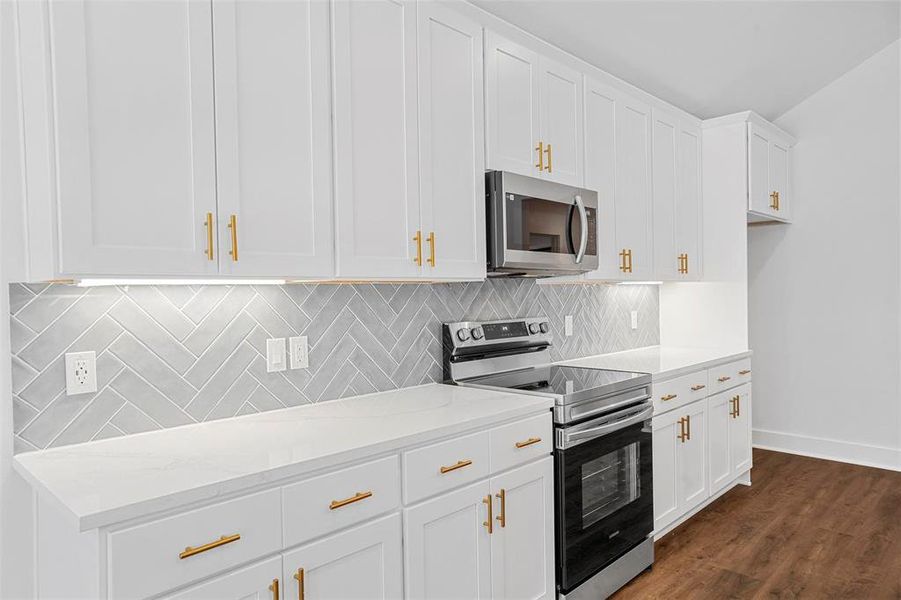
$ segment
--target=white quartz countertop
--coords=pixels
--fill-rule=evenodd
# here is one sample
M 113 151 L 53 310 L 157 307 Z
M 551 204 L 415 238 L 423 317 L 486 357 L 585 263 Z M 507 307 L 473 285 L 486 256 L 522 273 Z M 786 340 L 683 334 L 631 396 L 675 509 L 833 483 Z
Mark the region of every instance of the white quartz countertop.
M 648 347 L 572 360 L 562 361 L 558 364 L 572 366 L 650 373 L 654 381 L 661 381 L 720 364 L 744 358 L 752 355 L 750 350 L 695 348 L 659 346 Z
M 442 437 L 549 410 L 553 405 L 553 399 L 440 384 L 432 384 L 346 399 L 23 454 L 14 457 L 14 468 L 40 492 L 47 493 L 71 512 L 81 531 L 92 529 L 217 498 L 336 465 L 362 459 Z

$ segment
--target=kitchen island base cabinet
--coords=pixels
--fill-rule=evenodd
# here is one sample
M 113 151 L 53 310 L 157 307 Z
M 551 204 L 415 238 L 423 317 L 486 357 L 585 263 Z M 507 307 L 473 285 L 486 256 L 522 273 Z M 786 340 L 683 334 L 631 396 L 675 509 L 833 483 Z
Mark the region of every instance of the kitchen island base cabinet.
M 275 598 L 275 588 L 282 585 L 282 561 L 280 555 L 232 572 L 207 582 L 164 597 L 162 600 L 270 600 Z

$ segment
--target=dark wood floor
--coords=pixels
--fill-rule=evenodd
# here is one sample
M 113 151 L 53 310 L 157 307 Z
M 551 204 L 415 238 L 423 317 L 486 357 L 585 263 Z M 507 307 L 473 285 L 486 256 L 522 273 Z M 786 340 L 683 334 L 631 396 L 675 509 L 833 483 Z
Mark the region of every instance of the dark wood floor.
M 738 486 L 656 543 L 654 569 L 641 575 L 613 597 L 617 600 L 640 598 L 786 598 L 901 599 L 901 473 L 755 449 L 751 487 Z

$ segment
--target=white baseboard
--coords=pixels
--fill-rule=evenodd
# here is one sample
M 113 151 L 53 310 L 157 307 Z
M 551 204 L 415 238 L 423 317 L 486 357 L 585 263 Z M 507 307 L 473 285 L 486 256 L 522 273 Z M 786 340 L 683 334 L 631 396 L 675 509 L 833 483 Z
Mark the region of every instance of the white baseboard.
M 901 471 L 901 449 L 876 446 L 782 432 L 753 429 L 753 447 L 758 448 L 860 465 L 897 471 Z

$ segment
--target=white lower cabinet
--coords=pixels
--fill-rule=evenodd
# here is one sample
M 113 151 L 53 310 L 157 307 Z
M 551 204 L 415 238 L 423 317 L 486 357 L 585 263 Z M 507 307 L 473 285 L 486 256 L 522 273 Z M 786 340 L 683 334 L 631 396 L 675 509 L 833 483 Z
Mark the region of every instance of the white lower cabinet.
M 281 582 L 282 562 L 281 556 L 276 556 L 271 558 L 231 572 L 225 575 L 171 595 L 165 596 L 163 600 L 261 600 L 276 599 Z
M 729 439 L 731 473 L 736 476 L 746 471 L 752 467 L 752 437 L 751 414 L 751 386 L 746 384 L 729 393 L 730 399 L 734 406 L 729 424 Z
M 308 600 L 393 599 L 403 597 L 401 516 L 397 513 L 307 545 L 283 555 L 283 599 L 303 598 Z
M 676 519 L 702 502 L 708 497 L 707 473 L 706 406 L 704 402 L 697 402 L 652 419 L 653 441 L 655 530 L 660 531 Z

